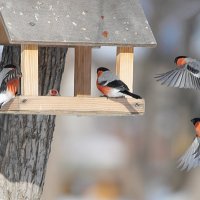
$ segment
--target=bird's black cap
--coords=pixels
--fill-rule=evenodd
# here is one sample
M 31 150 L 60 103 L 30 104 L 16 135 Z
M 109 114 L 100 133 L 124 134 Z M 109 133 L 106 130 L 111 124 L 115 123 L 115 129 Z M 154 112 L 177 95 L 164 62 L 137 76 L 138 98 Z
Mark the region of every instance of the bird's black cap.
M 187 58 L 187 56 L 179 56 L 175 58 L 174 63 L 177 64 L 178 59 L 183 58 Z
M 100 71 L 110 71 L 110 70 L 104 67 L 100 67 L 97 69 L 97 73 Z
M 11 68 L 16 69 L 17 67 L 16 66 L 12 64 L 7 64 L 9 65 L 6 65 L 2 68 Z
M 195 125 L 197 121 L 198 123 L 200 120 L 200 118 L 194 118 L 190 121 Z

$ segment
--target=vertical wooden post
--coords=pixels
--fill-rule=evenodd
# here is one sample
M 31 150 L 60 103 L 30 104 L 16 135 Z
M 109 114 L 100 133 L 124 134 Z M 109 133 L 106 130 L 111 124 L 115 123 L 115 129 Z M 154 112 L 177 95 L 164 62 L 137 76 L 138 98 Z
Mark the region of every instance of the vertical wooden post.
M 117 51 L 116 66 L 116 73 L 123 82 L 126 83 L 130 90 L 131 91 L 133 91 L 133 66 L 134 58 L 133 60 L 134 55 L 133 51 L 133 47 L 117 47 Z
M 21 61 L 22 79 L 22 95 L 27 95 L 38 96 L 38 45 L 28 44 L 22 44 L 21 47 Z
M 74 96 L 81 95 L 90 95 L 91 93 L 91 61 L 92 51 L 91 47 L 85 46 L 77 46 L 79 47 L 75 47 L 75 65 L 74 88 Z

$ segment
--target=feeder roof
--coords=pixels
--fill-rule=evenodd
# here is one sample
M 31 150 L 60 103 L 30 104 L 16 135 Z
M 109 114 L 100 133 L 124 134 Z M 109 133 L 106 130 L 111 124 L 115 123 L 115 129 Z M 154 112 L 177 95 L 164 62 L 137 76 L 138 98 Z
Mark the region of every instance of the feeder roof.
M 31 44 L 48 45 L 65 45 L 78 46 L 82 45 L 101 46 L 149 46 L 151 47 L 156 45 L 156 42 L 152 33 L 151 29 L 145 16 L 143 10 L 137 0 L 57 0 L 0 0 L 0 44 L 23 44 L 27 43 Z

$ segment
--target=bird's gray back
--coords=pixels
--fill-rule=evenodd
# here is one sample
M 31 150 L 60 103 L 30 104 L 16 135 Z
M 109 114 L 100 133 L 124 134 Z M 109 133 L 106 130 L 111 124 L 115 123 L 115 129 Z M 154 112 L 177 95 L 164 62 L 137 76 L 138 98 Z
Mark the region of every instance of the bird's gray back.
M 119 80 L 119 79 L 116 75 L 109 71 L 107 71 L 103 72 L 103 73 L 99 78 L 98 76 L 98 81 L 99 83 L 107 81 L 110 82 L 115 80 Z

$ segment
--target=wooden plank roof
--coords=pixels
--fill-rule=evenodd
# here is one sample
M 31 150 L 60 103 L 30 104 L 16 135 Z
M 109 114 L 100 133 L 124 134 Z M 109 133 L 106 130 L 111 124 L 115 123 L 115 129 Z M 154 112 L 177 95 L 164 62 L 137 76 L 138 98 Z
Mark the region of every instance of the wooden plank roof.
M 138 0 L 58 0 L 0 0 L 0 44 L 6 44 L 8 43 L 13 44 L 36 43 L 40 45 L 67 45 L 78 46 L 76 45 L 107 46 L 148 46 L 152 47 L 156 45 L 156 43 L 150 27 Z

